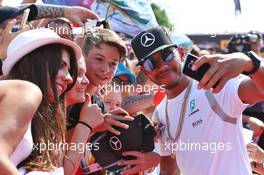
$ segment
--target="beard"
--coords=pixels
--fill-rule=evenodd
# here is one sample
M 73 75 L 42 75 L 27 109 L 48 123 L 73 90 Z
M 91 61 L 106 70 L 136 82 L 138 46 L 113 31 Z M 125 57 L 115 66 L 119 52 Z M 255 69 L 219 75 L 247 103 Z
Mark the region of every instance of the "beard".
M 156 85 L 161 86 L 165 89 L 168 90 L 172 89 L 176 87 L 180 84 L 180 79 L 177 79 L 171 82 L 167 83 L 166 84 L 162 83 L 156 79 L 154 79 L 150 77 L 149 77 L 151 81 L 155 83 Z
M 165 89 L 169 90 L 174 88 L 178 86 L 180 82 L 180 81 L 178 78 L 177 80 L 168 84 L 163 86 Z

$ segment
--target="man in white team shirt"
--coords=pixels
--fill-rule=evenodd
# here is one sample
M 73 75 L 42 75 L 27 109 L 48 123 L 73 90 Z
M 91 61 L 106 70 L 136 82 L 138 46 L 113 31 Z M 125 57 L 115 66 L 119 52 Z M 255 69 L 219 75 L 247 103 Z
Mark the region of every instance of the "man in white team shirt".
M 161 171 L 161 175 L 173 175 L 182 173 L 184 175 L 246 175 L 251 174 L 251 170 L 242 132 L 242 112 L 248 105 L 264 100 L 264 69 L 263 64 L 253 55 L 246 55 L 241 53 L 237 53 L 224 55 L 220 54 L 201 57 L 192 67 L 195 70 L 205 63 L 210 63 L 210 68 L 202 78 L 200 82 L 193 80 L 182 74 L 183 58 L 176 45 L 172 42 L 168 33 L 163 27 L 155 27 L 142 32 L 135 37 L 132 41 L 132 47 L 138 59 L 142 72 L 146 74 L 153 82 L 165 88 L 166 97 L 163 100 L 157 107 L 154 115 L 165 128 L 161 133 L 160 146 L 161 162 L 160 167 Z M 251 76 L 239 76 L 242 72 Z M 219 82 L 215 88 L 211 88 L 218 82 Z

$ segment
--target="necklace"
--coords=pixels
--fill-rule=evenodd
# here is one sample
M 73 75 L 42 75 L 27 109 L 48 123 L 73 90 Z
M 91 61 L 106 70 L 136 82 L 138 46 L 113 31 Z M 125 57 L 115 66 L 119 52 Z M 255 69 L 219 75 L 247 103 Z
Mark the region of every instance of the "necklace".
M 166 122 L 166 127 L 169 139 L 170 139 L 170 143 L 175 143 L 178 139 L 181 134 L 183 126 L 185 115 L 186 106 L 190 92 L 192 86 L 192 82 L 191 80 L 188 86 L 184 95 L 184 96 L 181 108 L 179 122 L 176 130 L 175 139 L 172 135 L 170 131 L 170 123 L 168 113 L 168 97 L 166 100 L 165 112 Z M 175 158 L 175 154 L 174 157 L 172 152 L 172 155 L 170 155 Z

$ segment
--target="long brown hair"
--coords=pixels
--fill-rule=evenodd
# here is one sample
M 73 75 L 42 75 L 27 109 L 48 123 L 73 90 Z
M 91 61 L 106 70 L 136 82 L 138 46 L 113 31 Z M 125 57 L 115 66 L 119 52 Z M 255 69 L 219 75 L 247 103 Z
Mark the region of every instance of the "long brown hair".
M 77 77 L 77 62 L 73 50 L 66 46 L 59 44 L 52 44 L 43 46 L 33 51 L 26 55 L 18 62 L 14 66 L 8 75 L 8 79 L 20 79 L 29 81 L 39 86 L 43 94 L 43 99 L 32 121 L 32 133 L 34 145 L 35 146 L 30 156 L 18 166 L 23 166 L 29 171 L 35 170 L 42 171 L 49 171 L 59 166 L 59 158 L 61 151 L 59 147 L 54 147 L 59 145 L 60 142 L 64 143 L 65 139 L 65 132 L 66 120 L 64 106 L 63 104 L 64 94 L 58 97 L 55 81 L 62 61 L 62 51 L 65 50 L 70 56 L 70 69 L 69 71 L 73 79 L 73 83 L 68 87 L 68 91 L 74 84 Z M 51 88 L 52 88 L 54 96 L 54 101 L 50 102 L 48 98 L 48 79 L 50 79 Z M 40 145 L 45 145 L 46 149 L 40 151 Z M 53 144 L 53 149 L 49 149 L 47 148 L 49 144 Z

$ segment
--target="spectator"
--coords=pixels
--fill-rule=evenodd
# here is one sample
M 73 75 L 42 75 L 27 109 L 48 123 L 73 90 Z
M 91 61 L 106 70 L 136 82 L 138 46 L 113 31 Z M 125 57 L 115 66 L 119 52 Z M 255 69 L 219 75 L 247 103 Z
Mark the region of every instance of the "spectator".
M 86 96 L 86 91 L 85 93 L 88 83 L 89 85 L 89 81 L 85 75 L 86 73 L 86 67 L 85 62 L 83 57 L 81 57 L 78 61 L 78 74 L 76 82 L 71 90 L 69 90 L 66 94 L 66 101 L 67 107 L 72 106 L 72 105 L 77 103 L 81 103 L 85 102 Z
M 16 157 L 13 152 L 17 147 L 21 139 L 27 131 L 30 131 L 30 126 L 31 121 L 35 114 L 41 102 L 42 94 L 39 88 L 35 85 L 31 83 L 23 81 L 17 80 L 0 80 L 0 114 L 2 119 L 0 122 L 1 127 L 0 138 L 0 147 L 1 153 L 0 168 L 2 174 L 7 174 L 18 175 L 19 173 L 15 166 L 19 163 L 14 158 L 26 158 L 31 152 L 32 148 L 28 148 L 24 143 L 23 151 L 20 152 Z M 7 139 L 11 137 L 13 139 Z M 23 97 L 23 100 L 20 98 Z
M 121 38 L 114 32 L 107 29 L 96 28 L 94 29 L 88 30 L 84 37 L 80 37 L 76 39 L 76 41 L 82 49 L 86 64 L 86 69 L 89 70 L 86 75 L 90 82 L 86 90 L 89 94 L 93 95 L 97 90 L 97 89 L 106 85 L 111 81 L 117 68 L 118 63 L 121 58 L 125 55 L 125 45 Z M 128 126 L 116 120 L 133 120 L 133 118 L 126 116 L 120 115 L 116 115 L 122 113 L 129 115 L 123 110 L 117 109 L 118 110 L 111 111 L 105 114 L 106 116 L 104 122 L 103 127 L 99 127 L 95 129 L 95 132 L 109 131 L 115 134 L 121 134 L 116 130 L 111 126 L 113 125 L 124 128 L 127 128 Z M 70 119 L 74 128 L 74 123 L 79 117 L 78 106 L 74 106 L 71 112 Z M 136 157 L 140 157 L 140 159 L 145 159 L 146 156 L 157 156 L 153 153 L 149 153 L 145 154 L 137 152 L 129 153 L 127 154 L 132 155 Z M 86 156 L 81 164 L 84 169 L 87 165 L 88 158 Z M 139 168 L 144 168 L 140 165 L 131 170 L 132 172 L 144 170 Z M 99 102 L 101 107 L 103 108 L 103 103 Z
M 108 111 L 112 111 L 121 107 L 122 99 L 122 93 L 120 89 L 115 87 L 114 85 L 110 85 L 107 87 L 112 86 L 109 89 L 107 88 L 105 93 L 103 95 L 103 102 L 105 106 L 107 112 Z
M 55 31 L 60 37 L 71 40 L 72 42 L 74 38 L 72 31 L 73 33 L 72 29 L 73 31 L 72 25 L 70 21 L 64 18 L 56 18 L 51 20 L 50 20 L 46 26 L 46 27 Z
M 6 48 L 14 37 L 21 32 L 18 32 L 12 33 L 11 30 L 15 24 L 20 24 L 23 14 L 24 10 L 29 8 L 30 10 L 28 21 L 30 21 L 44 18 L 57 17 L 64 17 L 76 23 L 81 26 L 82 26 L 87 19 L 98 19 L 97 15 L 91 11 L 82 7 L 68 7 L 64 6 L 46 5 L 47 4 L 41 5 L 37 5 L 33 4 L 31 5 L 19 7 L 10 7 L 6 6 L 0 7 L 0 58 L 3 59 L 6 57 Z M 6 29 L 8 23 L 9 27 L 7 28 Z
M 8 51 L 6 60 L 3 63 L 3 74 L 8 79 L 19 79 L 29 81 L 35 83 L 40 89 L 43 95 L 42 101 L 32 121 L 32 135 L 34 144 L 38 149 L 27 148 L 33 151 L 24 161 L 21 157 L 16 156 L 20 151 L 14 151 L 14 157 L 17 158 L 16 162 L 20 163 L 20 172 L 23 173 L 34 171 L 39 172 L 50 172 L 63 173 L 63 166 L 65 169 L 65 174 L 71 173 L 68 166 L 69 163 L 67 158 L 63 159 L 63 163 L 60 157 L 64 151 L 56 145 L 65 141 L 65 113 L 63 112 L 64 106 L 63 104 L 65 91 L 70 89 L 76 80 L 77 70 L 76 58 L 80 58 L 81 54 L 80 48 L 74 43 L 68 40 L 60 38 L 59 36 L 49 29 L 37 29 L 21 33 L 11 42 Z M 89 123 L 92 129 L 103 122 L 102 118 L 97 120 L 92 119 Z M 40 151 L 38 146 L 44 144 L 46 147 L 49 143 L 57 146 L 52 149 L 45 149 Z M 75 154 L 76 150 L 68 150 L 64 153 L 71 158 Z M 25 137 L 26 141 L 31 143 L 31 132 L 29 132 L 29 137 Z M 79 141 L 77 137 L 72 141 Z M 82 116 L 88 113 L 82 112 Z M 17 146 L 16 150 L 22 149 Z M 86 111 L 85 107 L 82 111 Z M 90 128 L 87 132 L 91 132 Z M 33 143 L 29 145 L 33 146 Z

